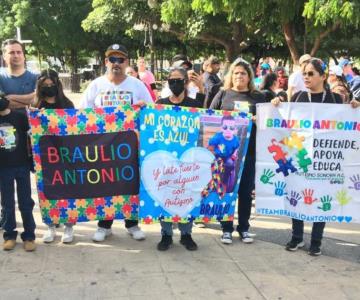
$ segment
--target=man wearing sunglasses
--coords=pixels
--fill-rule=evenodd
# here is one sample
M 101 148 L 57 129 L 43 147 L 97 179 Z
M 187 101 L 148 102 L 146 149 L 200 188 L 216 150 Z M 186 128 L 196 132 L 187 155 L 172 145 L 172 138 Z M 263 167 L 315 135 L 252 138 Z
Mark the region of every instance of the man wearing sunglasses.
M 141 81 L 133 77 L 126 75 L 126 68 L 128 65 L 128 52 L 124 46 L 117 44 L 110 45 L 105 53 L 105 63 L 107 70 L 106 74 L 96 79 L 90 83 L 85 93 L 80 106 L 84 108 L 93 107 L 116 106 L 126 103 L 135 104 L 139 104 L 139 102 L 152 102 L 149 92 Z
M 105 62 L 107 69 L 106 74 L 96 79 L 90 83 L 85 93 L 81 103 L 81 108 L 88 108 L 123 105 L 126 103 L 140 105 L 147 102 L 152 103 L 152 99 L 145 85 L 138 79 L 134 77 L 126 75 L 126 68 L 128 65 L 128 52 L 124 46 L 117 44 L 110 45 L 105 53 Z M 98 222 L 98 227 L 92 239 L 96 242 L 103 242 L 107 236 L 111 235 L 113 220 L 103 220 Z M 145 239 L 145 233 L 139 228 L 137 220 L 125 220 L 125 226 L 132 237 L 137 240 L 141 240 Z

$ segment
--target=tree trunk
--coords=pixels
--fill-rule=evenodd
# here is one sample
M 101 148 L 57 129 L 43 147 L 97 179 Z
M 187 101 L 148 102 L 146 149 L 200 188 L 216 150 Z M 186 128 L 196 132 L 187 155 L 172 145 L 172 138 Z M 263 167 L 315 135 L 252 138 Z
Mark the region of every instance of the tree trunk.
M 299 55 L 295 40 L 293 28 L 293 24 L 289 22 L 282 24 L 282 28 L 286 42 L 290 52 L 292 59 L 293 63 L 297 65 L 299 61 Z
M 340 23 L 338 22 L 334 24 L 332 24 L 334 25 L 328 28 L 324 31 L 319 34 L 315 39 L 313 46 L 310 53 L 311 56 L 315 56 L 316 52 L 319 50 L 321 43 L 321 41 L 331 33 L 338 29 L 340 27 Z

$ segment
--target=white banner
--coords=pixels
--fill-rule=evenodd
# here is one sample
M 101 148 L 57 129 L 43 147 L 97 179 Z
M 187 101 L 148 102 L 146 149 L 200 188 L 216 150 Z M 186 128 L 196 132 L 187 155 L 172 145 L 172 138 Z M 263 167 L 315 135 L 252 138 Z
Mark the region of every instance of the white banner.
M 276 107 L 271 104 L 261 104 L 257 106 L 257 150 L 256 173 L 256 213 L 267 215 L 280 215 L 311 222 L 360 222 L 360 109 L 354 109 L 349 105 L 334 104 L 288 103 L 283 103 Z

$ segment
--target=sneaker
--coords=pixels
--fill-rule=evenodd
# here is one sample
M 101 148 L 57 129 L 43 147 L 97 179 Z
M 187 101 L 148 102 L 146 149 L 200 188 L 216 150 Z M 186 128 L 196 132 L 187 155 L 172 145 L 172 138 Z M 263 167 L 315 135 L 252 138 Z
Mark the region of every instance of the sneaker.
M 308 254 L 312 256 L 320 256 L 322 253 L 319 246 L 317 245 L 311 244 Z
M 143 232 L 139 226 L 132 226 L 134 227 L 127 228 L 128 233 L 132 236 L 133 239 L 138 240 L 144 240 L 146 236 L 144 232 Z
M 3 250 L 8 251 L 12 250 L 14 249 L 16 244 L 16 240 L 6 240 L 5 242 L 4 240 L 3 246 Z
M 240 238 L 243 243 L 245 243 L 249 244 L 254 242 L 254 240 L 249 233 L 250 232 L 241 232 L 240 234 Z M 252 235 L 253 237 L 253 234 Z
M 48 227 L 48 229 L 45 234 L 44 234 L 42 239 L 44 243 L 52 243 L 54 240 L 56 235 L 56 231 L 55 227 Z
M 188 250 L 190 251 L 194 251 L 198 249 L 198 247 L 196 243 L 193 240 L 191 236 L 191 234 L 183 234 L 185 235 L 181 235 L 180 243 Z
M 232 244 L 232 233 L 228 232 L 224 232 L 221 238 L 221 242 L 224 244 Z
M 73 235 L 74 231 L 72 226 L 67 226 L 65 225 L 64 231 L 61 241 L 66 244 L 67 243 L 71 243 L 73 240 Z
M 158 243 L 157 248 L 160 251 L 164 251 L 168 250 L 173 243 L 172 236 L 168 235 L 162 235 L 162 238 L 160 242 Z
M 112 233 L 111 227 L 110 229 L 102 228 L 103 227 L 98 227 L 92 238 L 93 241 L 96 242 L 100 242 L 104 241 L 106 237 L 110 236 Z
M 258 234 L 254 233 L 247 232 L 247 233 L 250 238 L 253 238 L 257 236 L 257 235 Z
M 291 241 L 286 244 L 286 250 L 291 251 L 295 251 L 299 248 L 305 247 L 303 246 L 305 245 L 304 241 L 300 241 L 296 239 L 292 238 Z
M 27 240 L 25 241 L 24 242 L 24 247 L 25 251 L 30 252 L 35 251 L 36 247 L 35 241 L 33 240 L 29 241 L 31 240 Z
M 198 228 L 206 228 L 206 226 L 204 222 L 194 222 L 193 225 Z

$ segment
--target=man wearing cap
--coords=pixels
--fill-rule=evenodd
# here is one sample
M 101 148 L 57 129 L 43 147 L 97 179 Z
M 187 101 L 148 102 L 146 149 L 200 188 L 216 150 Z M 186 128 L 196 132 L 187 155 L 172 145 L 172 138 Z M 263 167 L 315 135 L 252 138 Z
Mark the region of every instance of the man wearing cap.
M 354 74 L 352 70 L 352 61 L 351 61 L 348 59 L 342 59 L 339 61 L 339 65 L 342 69 L 344 75 L 347 82 L 350 83 L 353 79 Z
M 341 67 L 338 65 L 334 65 L 329 68 L 329 75 L 327 81 L 329 85 L 331 92 L 336 93 L 340 95 L 343 101 L 343 103 L 349 103 L 350 101 L 350 90 L 348 85 L 343 75 L 343 71 Z
M 151 103 L 152 99 L 145 85 L 135 77 L 127 76 L 125 72 L 128 62 L 128 53 L 125 47 L 117 44 L 113 44 L 105 51 L 105 62 L 107 69 L 107 73 L 91 82 L 86 90 L 81 103 L 81 108 L 88 108 L 123 105 L 125 101 L 131 104 Z M 98 227 L 93 237 L 93 241 L 97 242 L 101 242 L 112 233 L 111 227 L 114 220 L 102 220 L 98 222 Z M 138 220 L 125 220 L 125 226 L 132 237 L 137 240 L 143 240 L 145 235 L 138 225 Z
M 219 72 L 220 68 L 220 61 L 217 57 L 211 56 L 207 61 L 207 66 L 203 75 L 203 79 L 205 91 L 205 102 L 206 108 L 210 108 L 209 107 L 213 99 L 220 89 L 220 88 L 222 84 L 221 80 L 218 76 L 217 73 Z
M 307 91 L 302 74 L 306 65 L 307 62 L 310 61 L 311 57 L 309 54 L 305 54 L 301 56 L 299 60 L 300 70 L 296 71 L 290 75 L 288 83 L 288 92 L 287 90 L 288 95 L 288 99 L 291 99 L 292 96 L 299 91 Z

